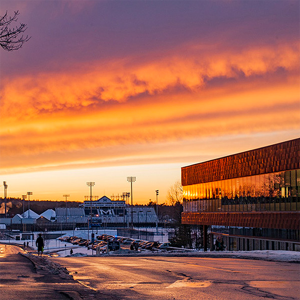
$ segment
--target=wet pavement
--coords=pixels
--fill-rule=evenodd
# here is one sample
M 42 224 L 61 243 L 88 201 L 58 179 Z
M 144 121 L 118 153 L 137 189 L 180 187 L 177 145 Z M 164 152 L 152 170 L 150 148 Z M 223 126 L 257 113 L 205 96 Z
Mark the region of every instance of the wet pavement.
M 0 300 L 25 299 L 88 299 L 115 299 L 110 297 L 103 298 L 99 293 L 85 287 L 72 279 L 72 277 L 68 277 L 62 278 L 58 272 L 53 272 L 47 266 L 43 268 L 46 264 L 47 257 L 39 257 L 29 254 L 35 256 L 32 261 L 25 256 L 18 254 L 20 252 L 26 255 L 26 254 L 21 248 L 10 245 L 4 245 L 0 244 Z
M 248 300 L 266 298 L 282 300 L 292 300 L 299 299 L 300 289 L 300 264 L 291 263 L 224 258 L 180 257 L 158 257 L 68 257 L 51 259 L 67 268 L 77 281 L 94 291 L 103 291 L 119 299 L 179 299 L 197 300 L 202 299 L 213 299 L 217 300 L 224 299 L 237 300 L 244 299 Z
M 299 299 L 300 289 L 300 264 L 294 263 L 237 259 L 220 257 L 165 257 L 161 256 L 149 257 L 145 256 L 141 257 L 70 257 L 52 258 L 45 256 L 39 258 L 36 254 L 36 250 L 28 248 L 29 253 L 23 252 L 22 248 L 10 245 L 0 245 L 0 300 L 23 299 L 118 299 L 171 299 L 187 299 L 192 300 L 205 299 L 228 299 L 232 300 L 268 298 L 282 300 L 292 300 Z

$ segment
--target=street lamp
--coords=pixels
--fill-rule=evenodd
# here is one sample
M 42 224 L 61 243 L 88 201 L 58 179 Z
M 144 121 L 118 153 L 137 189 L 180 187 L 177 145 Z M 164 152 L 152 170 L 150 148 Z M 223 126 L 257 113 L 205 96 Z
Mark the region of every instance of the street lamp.
M 5 219 L 7 216 L 7 190 L 8 184 L 7 186 L 6 181 L 3 181 L 4 191 L 5 208 Z
M 67 222 L 67 198 L 71 196 L 67 194 L 66 194 L 62 196 L 65 197 L 66 201 L 66 224 Z
M 27 192 L 28 198 L 28 218 L 30 218 L 30 195 L 34 194 L 31 192 Z
M 131 226 L 133 229 L 133 198 L 132 187 L 132 183 L 136 181 L 136 177 L 127 177 L 127 181 L 131 183 Z

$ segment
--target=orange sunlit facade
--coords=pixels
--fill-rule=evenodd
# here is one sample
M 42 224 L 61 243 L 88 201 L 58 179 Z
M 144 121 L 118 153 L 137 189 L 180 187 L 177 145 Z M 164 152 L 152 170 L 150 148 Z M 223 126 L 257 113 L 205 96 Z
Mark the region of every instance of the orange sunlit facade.
M 229 248 L 243 250 L 237 245 L 240 241 L 241 236 L 251 236 L 252 249 L 259 248 L 289 249 L 293 250 L 298 247 L 300 223 L 300 139 L 296 139 L 277 144 L 189 166 L 182 168 L 183 202 L 184 210 L 182 214 L 182 224 L 221 226 L 227 227 L 227 233 L 234 238 L 235 242 L 228 240 Z M 264 237 L 268 240 L 273 238 L 274 246 L 255 246 L 255 239 L 259 236 L 261 242 Z M 296 242 L 290 245 L 281 245 L 282 239 Z

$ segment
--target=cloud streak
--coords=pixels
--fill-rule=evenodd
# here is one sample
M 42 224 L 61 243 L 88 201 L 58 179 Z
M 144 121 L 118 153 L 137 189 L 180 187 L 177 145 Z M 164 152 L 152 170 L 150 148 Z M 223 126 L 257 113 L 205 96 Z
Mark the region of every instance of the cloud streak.
M 178 161 L 187 155 L 195 156 L 197 150 L 186 150 L 184 155 L 180 149 L 191 140 L 198 140 L 198 146 L 203 139 L 247 134 L 251 136 L 262 132 L 270 134 L 275 131 L 295 132 L 300 125 L 299 88 L 300 81 L 299 72 L 300 44 L 295 33 L 290 33 L 290 19 L 295 20 L 296 16 L 284 8 L 281 16 L 272 21 L 273 26 L 278 20 L 278 28 L 287 18 L 286 36 L 282 30 L 270 35 L 271 27 L 264 19 L 267 11 L 264 3 L 258 13 L 256 22 L 246 12 L 249 5 L 222 3 L 218 4 L 226 10 L 213 12 L 220 17 L 217 21 L 208 16 L 205 21 L 216 26 L 208 29 L 209 34 L 200 26 L 192 25 L 198 20 L 192 10 L 194 2 L 188 2 L 187 6 L 176 4 L 183 9 L 183 16 L 191 16 L 190 29 L 185 36 L 175 21 L 182 25 L 187 17 L 179 17 L 180 10 L 175 10 L 169 18 L 162 12 L 157 13 L 156 23 L 149 17 L 156 12 L 149 3 L 133 11 L 146 12 L 149 5 L 151 9 L 145 17 L 134 15 L 131 23 L 128 12 L 113 24 L 109 21 L 95 19 L 92 12 L 95 7 L 110 11 L 118 9 L 104 1 L 99 4 L 91 1 L 88 7 L 76 6 L 70 11 L 64 6 L 50 16 L 55 28 L 65 25 L 66 40 L 74 40 L 87 25 L 74 26 L 75 21 L 68 18 L 70 13 L 74 19 L 92 14 L 89 27 L 97 26 L 101 31 L 88 31 L 81 45 L 71 44 L 70 56 L 65 50 L 58 54 L 49 44 L 45 35 L 40 40 L 51 48 L 36 56 L 32 66 L 21 64 L 19 72 L 15 72 L 14 62 L 11 70 L 2 62 L 7 71 L 6 76 L 1 79 L 0 110 L 1 123 L 0 140 L 1 173 L 9 173 L 48 169 L 82 167 L 80 166 L 128 164 L 170 161 Z M 163 30 L 155 35 L 159 42 L 155 45 L 143 46 L 136 42 L 136 38 L 149 33 L 149 39 L 153 41 L 153 28 Z M 96 39 L 105 36 L 109 49 L 122 44 L 124 49 L 115 48 L 109 53 L 99 43 L 93 48 Z M 230 18 L 230 5 L 241 6 L 241 17 Z M 64 38 L 59 35 L 54 38 L 51 27 L 49 35 L 55 45 Z M 91 44 L 83 54 L 83 45 L 89 41 Z M 265 27 L 265 32 L 259 33 L 258 24 Z M 46 12 L 44 10 L 37 18 L 40 22 Z M 204 11 L 212 8 L 207 4 L 201 7 Z M 115 37 L 107 37 L 110 32 L 117 32 Z M 43 23 L 41 28 L 49 28 L 49 23 Z M 52 9 L 56 3 L 46 4 Z M 206 25 L 203 20 L 196 25 Z M 226 31 L 219 33 L 222 25 Z M 47 54 L 48 60 L 40 59 Z M 35 9 L 41 9 L 40 2 Z M 124 41 L 122 34 L 129 40 Z M 277 2 L 275 10 L 280 8 Z M 63 15 L 66 19 L 58 20 Z M 178 30 L 177 38 L 174 29 Z M 58 55 L 52 56 L 51 51 Z M 22 52 L 17 60 L 22 58 Z

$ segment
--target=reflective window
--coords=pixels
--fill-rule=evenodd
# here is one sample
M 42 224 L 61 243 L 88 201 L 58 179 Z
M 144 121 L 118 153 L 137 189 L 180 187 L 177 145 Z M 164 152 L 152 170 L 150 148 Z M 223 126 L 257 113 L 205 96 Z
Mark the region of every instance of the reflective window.
M 271 173 L 213 182 L 197 184 L 183 187 L 184 203 L 184 211 L 265 211 L 269 210 L 273 211 L 296 210 L 300 210 L 300 170 L 293 170 L 289 171 Z M 185 205 L 187 201 L 195 202 L 189 205 Z

